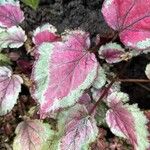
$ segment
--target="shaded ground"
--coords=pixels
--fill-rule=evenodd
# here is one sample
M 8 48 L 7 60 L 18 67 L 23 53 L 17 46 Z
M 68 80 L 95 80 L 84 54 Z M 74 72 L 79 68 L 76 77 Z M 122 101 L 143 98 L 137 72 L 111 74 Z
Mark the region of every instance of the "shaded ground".
M 141 85 L 139 85 L 135 83 L 122 83 L 122 90 L 127 93 L 128 93 L 130 97 L 130 101 L 133 103 L 138 103 L 140 108 L 146 109 L 150 109 L 150 92 L 147 88 L 147 90 L 143 87 L 142 87 L 143 85 L 150 89 L 150 83 L 145 83 Z M 130 64 L 127 68 L 124 74 L 124 75 L 126 78 L 141 79 L 146 79 L 145 73 L 145 68 L 148 62 L 150 62 L 150 54 L 148 55 L 142 55 L 132 59 L 131 63 Z

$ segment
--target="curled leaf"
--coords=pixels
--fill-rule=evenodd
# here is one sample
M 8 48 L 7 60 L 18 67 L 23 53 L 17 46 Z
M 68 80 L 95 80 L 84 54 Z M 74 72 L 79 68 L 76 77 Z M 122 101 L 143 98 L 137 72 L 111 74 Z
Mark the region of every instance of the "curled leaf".
M 131 143 L 134 147 L 136 149 L 142 150 L 146 150 L 149 146 L 148 137 L 148 133 L 146 123 L 147 125 L 147 120 L 143 113 L 144 112 L 141 112 L 137 106 L 138 105 L 133 105 L 123 104 L 124 101 L 125 103 L 128 99 L 128 96 L 125 94 L 121 92 L 118 93 L 116 92 L 108 96 L 107 100 L 110 108 L 107 112 L 106 115 L 106 121 L 111 130 L 115 135 L 129 139 Z
M 18 75 L 13 75 L 11 70 L 9 68 L 5 67 L 0 67 L 0 116 L 4 115 L 11 111 L 14 105 L 16 104 L 19 93 L 21 90 L 21 85 L 23 82 L 22 78 Z
M 105 59 L 107 63 L 117 63 L 123 60 L 123 54 L 125 54 L 125 52 L 123 48 L 118 44 L 114 43 L 109 43 L 105 45 L 100 47 L 99 52 L 99 54 L 100 58 Z
M 20 123 L 17 127 L 15 131 L 16 135 L 15 139 L 14 140 L 13 146 L 13 150 L 48 150 L 49 148 L 49 140 L 51 140 L 52 139 L 54 135 L 54 131 L 52 130 L 50 125 L 42 122 L 43 121 L 37 120 L 30 120 L 28 119 Z
M 126 46 L 142 50 L 147 48 L 150 47 L 150 31 L 149 33 L 150 27 L 149 28 L 150 20 L 150 1 L 146 0 L 125 0 L 127 1 L 121 0 L 105 0 L 103 4 L 102 11 L 104 17 L 109 26 L 120 33 L 119 34 L 120 39 Z
M 145 72 L 146 75 L 149 80 L 150 78 L 150 65 L 149 63 L 146 67 Z
M 18 48 L 22 46 L 26 40 L 27 38 L 25 34 L 25 33 L 21 27 L 18 27 L 14 26 L 10 28 L 6 30 L 7 29 L 1 29 L 0 34 L 0 48 L 8 48 L 6 47 L 14 48 Z
M 38 46 L 45 42 L 52 42 L 57 41 L 60 37 L 56 34 L 57 30 L 54 26 L 48 23 L 42 26 L 37 28 L 34 32 L 33 41 L 36 46 Z
M 19 1 L 11 0 L 2 0 L 0 3 L 0 25 L 1 27 L 5 27 L 10 28 L 10 27 L 18 25 L 20 23 L 24 20 L 24 14 L 22 10 L 21 11 Z

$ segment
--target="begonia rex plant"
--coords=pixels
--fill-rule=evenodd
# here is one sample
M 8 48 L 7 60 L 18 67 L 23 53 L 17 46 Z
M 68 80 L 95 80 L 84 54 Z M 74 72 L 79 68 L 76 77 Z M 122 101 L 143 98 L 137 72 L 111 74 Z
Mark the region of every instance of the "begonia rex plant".
M 121 139 L 127 139 L 134 150 L 146 150 L 150 148 L 150 144 L 148 138 L 149 135 L 147 127 L 148 120 L 142 111 L 138 108 L 138 104 L 129 104 L 129 95 L 121 91 L 120 84 L 118 80 L 121 74 L 125 71 L 126 67 L 132 58 L 143 53 L 148 53 L 150 46 L 150 1 L 146 0 L 105 0 L 102 7 L 102 13 L 107 24 L 114 30 L 115 34 L 109 42 L 101 45 L 101 38 L 93 48 L 90 39 L 90 34 L 80 29 L 73 30 L 69 29 L 60 34 L 57 32 L 57 28 L 49 23 L 42 25 L 33 31 L 32 40 L 34 47 L 32 50 L 32 54 L 34 61 L 32 68 L 32 72 L 29 79 L 30 85 L 29 87 L 31 96 L 36 103 L 35 107 L 30 109 L 27 114 L 21 116 L 22 120 L 18 125 L 15 132 L 16 136 L 13 143 L 13 150 L 85 150 L 92 149 L 92 144 L 99 142 L 101 131 L 99 128 L 104 126 L 110 129 L 113 134 Z M 25 19 L 23 11 L 21 10 L 19 1 L 11 0 L 2 0 L 0 3 L 0 47 L 1 51 L 0 56 L 3 55 L 3 51 L 7 48 L 19 48 L 28 42 L 29 37 L 25 33 L 21 26 L 24 19 Z M 11 63 L 4 63 L 0 68 L 0 116 L 3 116 L 11 112 L 18 99 L 22 84 L 29 85 L 22 74 L 19 74 L 11 65 Z M 123 61 L 127 61 L 118 75 L 111 71 L 110 67 L 114 64 Z M 148 64 L 145 70 L 146 75 L 150 80 L 150 65 Z M 55 124 L 46 119 L 55 120 Z M 34 118 L 35 114 L 39 117 Z M 117 40 L 120 39 L 120 44 Z

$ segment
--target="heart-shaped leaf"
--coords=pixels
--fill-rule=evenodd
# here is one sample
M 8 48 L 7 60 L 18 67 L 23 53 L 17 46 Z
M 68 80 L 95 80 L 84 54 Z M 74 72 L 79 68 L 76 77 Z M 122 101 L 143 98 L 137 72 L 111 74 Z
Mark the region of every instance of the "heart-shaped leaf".
M 19 93 L 21 90 L 21 85 L 23 82 L 22 78 L 18 75 L 13 75 L 11 70 L 9 68 L 5 67 L 0 67 L 0 116 L 4 115 L 11 111 L 14 105 L 16 104 Z
M 8 1 L 4 0 L 0 3 L 0 26 L 3 27 L 7 27 L 7 28 L 18 25 L 20 23 L 24 20 L 24 14 L 22 10 L 21 12 L 19 1 L 9 0 Z
M 146 0 L 105 0 L 102 8 L 102 12 L 105 19 L 109 26 L 115 30 L 116 30 L 120 33 L 119 34 L 121 40 L 126 46 L 138 49 L 142 49 L 142 50 L 147 48 L 150 47 L 150 25 L 149 27 L 150 21 L 150 1 Z
M 23 29 L 20 27 L 13 26 L 13 27 L 6 29 L 8 30 L 4 29 L 1 29 L 0 32 L 0 48 L 9 48 L 7 47 L 14 48 L 18 48 L 22 46 L 26 40 L 27 38 L 25 34 L 25 30 L 24 32 Z
M 16 136 L 14 140 L 13 146 L 13 150 L 48 150 L 49 148 L 49 143 L 51 139 L 52 139 L 54 135 L 54 131 L 52 130 L 50 125 L 42 122 L 43 121 L 37 120 L 31 120 L 27 119 L 19 124 L 16 129 L 15 134 L 16 132 Z
M 63 38 L 63 42 L 55 42 L 51 44 L 49 43 L 42 44 L 38 49 L 39 53 L 43 53 L 43 51 L 47 51 L 48 55 L 45 57 L 39 56 L 38 60 L 38 65 L 35 65 L 33 70 L 37 70 L 33 72 L 33 79 L 37 85 L 42 84 L 43 89 L 41 90 L 35 89 L 35 93 L 33 93 L 34 97 L 37 95 L 37 99 L 41 104 L 41 114 L 44 113 L 73 105 L 77 100 L 78 102 L 79 97 L 83 94 L 84 90 L 90 86 L 94 80 L 97 74 L 97 70 L 98 64 L 96 60 L 95 55 L 87 51 L 90 46 L 90 42 L 89 35 L 82 31 L 69 31 Z M 46 62 L 47 65 L 43 69 L 43 63 L 40 62 Z M 37 76 L 40 78 L 37 80 Z M 38 88 L 40 87 L 35 86 Z
M 59 116 L 59 126 L 61 126 L 65 128 L 64 134 L 60 140 L 60 149 L 63 150 L 78 150 L 85 149 L 85 150 L 89 148 L 90 144 L 96 140 L 98 133 L 98 128 L 97 128 L 95 119 L 90 116 L 88 116 L 88 113 L 85 107 L 82 105 L 76 104 L 78 105 L 76 105 L 64 113 L 63 113 Z M 60 122 L 61 119 L 64 124 L 65 122 L 65 125 L 61 123 Z
M 115 92 L 111 94 L 110 94 L 107 99 L 108 105 L 111 108 L 107 111 L 106 116 L 106 121 L 111 130 L 115 135 L 129 139 L 131 143 L 134 147 L 135 149 L 144 150 L 145 150 L 149 147 L 148 134 L 147 128 L 146 123 L 147 125 L 147 120 L 143 113 L 143 112 L 140 111 L 136 104 L 132 105 L 124 104 L 122 103 L 128 101 L 128 96 L 125 94 L 121 92 Z

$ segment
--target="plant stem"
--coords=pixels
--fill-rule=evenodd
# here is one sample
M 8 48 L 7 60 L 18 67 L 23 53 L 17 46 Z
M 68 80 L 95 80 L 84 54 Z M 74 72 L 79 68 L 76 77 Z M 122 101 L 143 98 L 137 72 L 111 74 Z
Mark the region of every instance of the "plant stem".
M 118 81 L 123 82 L 128 82 L 141 83 L 150 83 L 150 80 L 144 79 L 117 79 Z
M 118 33 L 116 33 L 112 39 L 111 42 L 113 42 L 117 39 L 118 35 Z
M 150 88 L 149 88 L 146 86 L 140 83 L 135 83 L 140 86 L 146 90 L 150 92 Z
M 96 102 L 90 111 L 89 114 L 90 116 L 92 114 L 101 101 L 108 92 L 112 85 L 117 81 L 118 81 L 118 77 L 122 74 L 129 64 L 130 64 L 131 60 L 129 60 L 123 67 L 123 69 L 113 78 L 111 82 L 104 90 L 98 101 Z
M 92 114 L 101 101 L 108 92 L 111 87 L 116 80 L 115 79 L 117 78 L 114 78 L 108 86 L 109 87 L 106 87 L 99 99 L 94 105 L 90 111 L 89 114 L 90 116 Z

